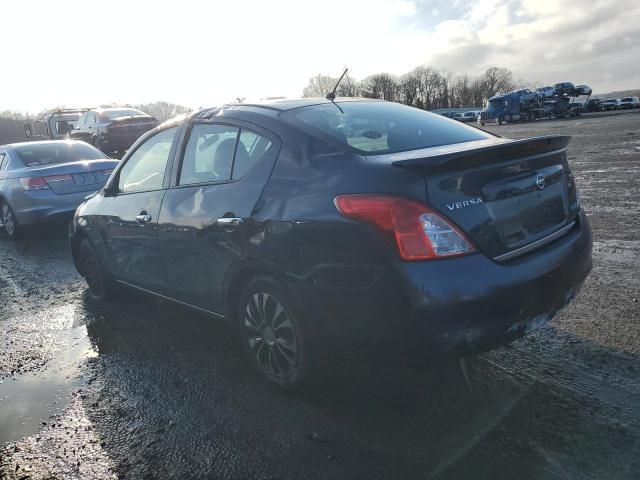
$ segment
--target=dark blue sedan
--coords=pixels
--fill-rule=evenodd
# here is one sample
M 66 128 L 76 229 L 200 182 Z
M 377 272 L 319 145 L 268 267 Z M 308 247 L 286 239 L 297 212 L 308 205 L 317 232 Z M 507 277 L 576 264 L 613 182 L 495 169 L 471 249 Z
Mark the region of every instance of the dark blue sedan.
M 125 156 L 105 187 L 77 209 L 70 235 L 75 264 L 96 298 L 108 298 L 116 285 L 126 285 L 234 322 L 248 359 L 261 375 L 287 389 L 299 388 L 321 375 L 329 358 L 352 361 L 389 360 L 408 355 L 464 355 L 502 345 L 547 322 L 574 297 L 591 268 L 591 233 L 567 159 L 568 136 L 552 136 L 521 140 L 506 139 L 425 111 L 381 101 L 304 99 L 206 109 L 162 125 L 140 138 Z

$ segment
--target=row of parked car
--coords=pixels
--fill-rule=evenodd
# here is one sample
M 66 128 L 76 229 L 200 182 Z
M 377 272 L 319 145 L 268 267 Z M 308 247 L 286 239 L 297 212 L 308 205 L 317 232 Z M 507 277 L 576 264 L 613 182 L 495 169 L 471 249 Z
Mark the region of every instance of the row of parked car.
M 596 105 L 596 110 L 604 111 L 611 110 L 616 110 L 631 109 L 640 108 L 640 101 L 639 97 L 635 96 L 630 97 L 616 98 L 609 98 L 605 100 L 595 99 L 591 99 Z
M 82 140 L 107 154 L 123 153 L 144 133 L 154 128 L 158 123 L 155 118 L 137 109 L 131 108 L 101 108 L 91 109 L 85 108 L 83 109 L 57 109 L 49 111 L 43 120 L 25 124 L 25 137 L 32 139 L 65 139 Z
M 132 111 L 86 111 L 69 132 L 73 140 L 47 140 L 0 146 L 0 192 L 5 230 L 12 237 L 28 224 L 60 214 L 74 214 L 69 231 L 73 261 L 95 300 L 113 299 L 118 286 L 127 286 L 232 322 L 247 360 L 263 378 L 286 389 L 298 389 L 313 383 L 326 372 L 325 363 L 387 365 L 407 357 L 421 359 L 447 355 L 462 356 L 505 344 L 550 321 L 577 293 L 591 267 L 591 234 L 567 159 L 568 136 L 511 140 L 398 103 L 361 99 L 306 98 L 203 109 L 162 124 L 138 138 L 119 161 L 109 159 L 96 146 L 115 148 L 121 129 L 152 123 Z

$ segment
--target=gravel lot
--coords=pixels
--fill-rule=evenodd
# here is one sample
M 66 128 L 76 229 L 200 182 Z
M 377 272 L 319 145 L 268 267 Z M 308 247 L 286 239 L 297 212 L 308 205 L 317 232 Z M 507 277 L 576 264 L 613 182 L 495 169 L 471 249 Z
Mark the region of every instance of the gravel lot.
M 515 138 L 555 133 L 573 135 L 569 156 L 594 233 L 594 268 L 576 301 L 546 327 L 511 345 L 466 361 L 466 377 L 458 364 L 435 365 L 424 371 L 371 371 L 363 367 L 356 375 L 341 375 L 326 389 L 303 397 L 287 396 L 261 382 L 245 367 L 225 325 L 170 304 L 129 294 L 117 305 L 99 305 L 86 300 L 84 283 L 72 267 L 64 226 L 45 229 L 16 244 L 0 234 L 0 479 L 57 478 L 170 478 L 297 479 L 308 478 L 427 479 L 638 479 L 640 470 L 640 111 L 516 125 L 491 126 L 490 131 Z

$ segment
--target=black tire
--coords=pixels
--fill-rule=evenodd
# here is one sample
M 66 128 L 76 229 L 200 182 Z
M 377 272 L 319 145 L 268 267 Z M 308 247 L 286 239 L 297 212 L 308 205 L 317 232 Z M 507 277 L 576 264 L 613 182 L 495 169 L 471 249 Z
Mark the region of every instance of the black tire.
M 8 237 L 14 239 L 18 239 L 21 235 L 22 229 L 17 220 L 11 208 L 7 202 L 0 200 L 1 206 L 0 212 L 2 216 L 2 221 L 4 229 Z
M 292 295 L 284 285 L 270 277 L 260 276 L 252 279 L 241 294 L 237 308 L 236 321 L 243 350 L 253 369 L 263 378 L 289 392 L 299 392 L 310 387 L 312 382 L 319 379 L 314 378 L 316 360 L 308 327 Z
M 498 124 L 501 125 L 503 124 L 504 120 L 502 117 L 499 117 L 498 120 Z
M 85 238 L 80 241 L 78 256 L 81 273 L 87 282 L 89 295 L 95 300 L 102 301 L 107 300 L 110 295 L 110 283 L 109 278 L 100 260 L 88 239 Z

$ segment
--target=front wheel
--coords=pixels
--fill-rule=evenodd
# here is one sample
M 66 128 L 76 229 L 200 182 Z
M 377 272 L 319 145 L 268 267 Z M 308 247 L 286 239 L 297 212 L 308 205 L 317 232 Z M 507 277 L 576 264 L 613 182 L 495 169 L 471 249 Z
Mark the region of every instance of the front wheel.
M 90 295 L 93 299 L 102 301 L 108 299 L 109 295 L 109 280 L 105 270 L 93 247 L 88 240 L 85 238 L 81 240 L 79 248 L 79 261 L 81 273 L 84 277 L 89 288 Z
M 17 220 L 11 208 L 6 201 L 2 203 L 2 220 L 5 231 L 9 237 L 15 239 L 20 236 L 21 230 Z
M 237 314 L 237 319 L 244 351 L 253 367 L 262 377 L 288 391 L 298 391 L 308 386 L 312 376 L 314 361 L 307 328 L 291 294 L 282 283 L 270 278 L 261 276 L 254 279 L 248 284 L 240 298 Z

